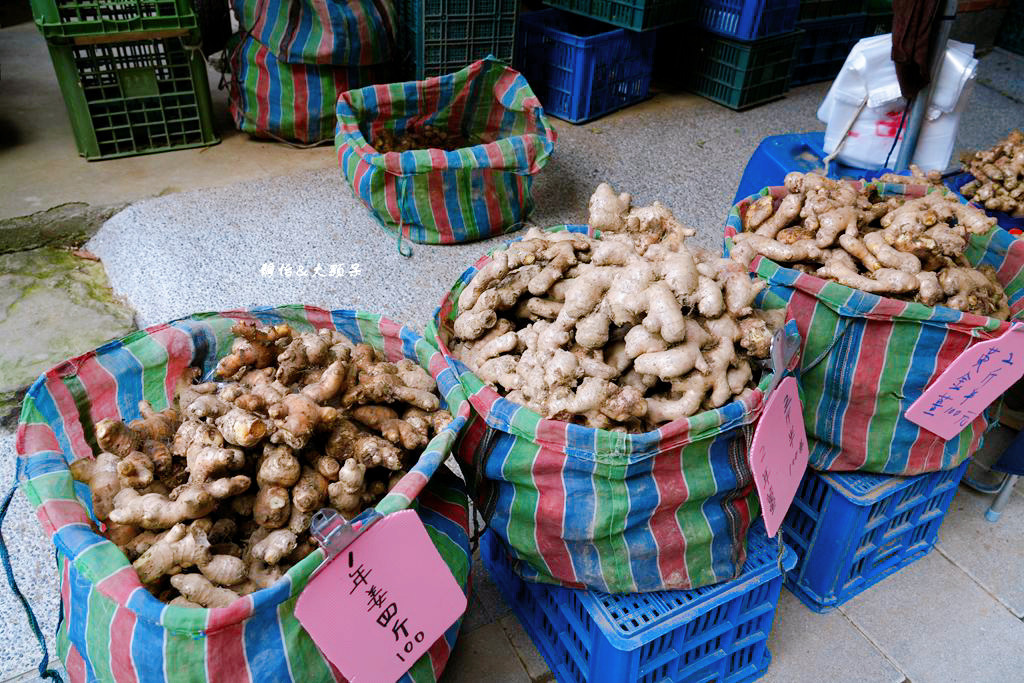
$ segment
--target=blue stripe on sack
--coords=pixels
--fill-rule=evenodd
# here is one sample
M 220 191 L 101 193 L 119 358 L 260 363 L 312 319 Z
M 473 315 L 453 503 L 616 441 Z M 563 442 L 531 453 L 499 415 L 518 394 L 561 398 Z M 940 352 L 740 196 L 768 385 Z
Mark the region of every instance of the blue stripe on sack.
M 275 25 L 277 20 L 271 20 L 271 16 L 275 18 L 282 16 L 281 9 L 282 0 L 269 0 L 262 13 L 263 23 L 259 38 L 260 42 L 264 45 L 271 45 Z M 258 19 L 253 20 L 258 22 Z
M 116 400 L 121 418 L 128 421 L 139 417 L 138 403 L 145 398 L 143 384 L 143 366 L 119 341 L 108 343 L 98 349 L 95 358 L 109 373 L 116 381 Z
M 596 499 L 595 478 L 596 460 L 566 457 L 562 472 L 562 483 L 565 494 L 562 529 L 562 537 L 565 541 L 575 576 L 580 580 L 589 582 L 602 576 L 600 556 L 592 540 L 595 536 Z M 567 434 L 567 441 L 576 438 L 571 429 L 578 425 L 569 425 L 570 430 Z
M 420 505 L 416 511 L 424 525 L 445 536 L 453 543 L 468 553 L 469 549 L 469 539 L 465 530 L 460 524 L 437 511 Z M 468 591 L 468 585 L 463 588 L 464 592 Z
M 107 541 L 86 524 L 77 523 L 63 526 L 54 533 L 54 543 L 59 545 L 63 554 L 73 560 L 77 559 L 80 555 L 91 548 Z
M 459 204 L 459 179 L 460 173 L 454 169 L 450 168 L 438 172 L 443 186 L 446 207 L 448 207 L 447 216 L 449 220 L 453 238 L 460 243 L 469 239 L 469 230 L 464 220 L 462 212 L 458 210 Z M 446 152 L 446 155 L 451 154 L 458 156 L 456 152 Z
M 509 479 L 503 472 L 512 448 L 516 442 L 516 437 L 502 432 L 498 434 L 491 452 L 486 459 L 484 466 L 484 472 L 486 477 L 496 481 L 505 481 Z M 515 486 L 496 486 L 492 488 L 498 492 L 495 498 L 495 508 L 492 516 L 488 523 L 501 537 L 507 539 L 511 521 L 510 514 L 515 497 Z
M 323 89 L 322 91 L 323 80 L 320 78 L 306 77 L 307 102 L 316 102 L 318 107 L 323 108 Z M 334 111 L 332 110 L 334 102 L 329 107 L 329 111 L 320 111 L 320 117 L 325 120 L 331 118 L 337 121 Z M 340 91 L 336 95 L 340 96 Z M 337 122 L 334 127 L 337 128 Z
M 486 202 L 484 198 L 490 191 L 485 188 L 481 174 L 477 172 L 471 173 L 472 190 L 470 194 L 471 200 L 471 208 L 477 228 L 481 235 L 489 233 L 492 228 Z M 468 149 L 480 167 L 485 168 L 490 167 L 490 162 L 482 145 L 478 145 Z
M 67 633 L 69 639 L 81 655 L 86 671 L 86 680 L 90 681 L 97 680 L 91 660 L 104 654 L 99 652 L 89 653 L 88 642 L 86 633 L 89 619 L 89 597 L 92 590 L 92 582 L 80 574 L 76 569 L 73 564 L 69 564 L 69 599 L 72 606 L 68 620 Z
M 659 500 L 659 494 L 652 474 L 655 458 L 646 458 L 628 466 L 625 476 L 625 482 L 628 494 L 629 511 L 626 517 L 626 528 L 624 539 L 629 557 L 631 569 L 637 591 L 657 590 L 663 585 L 658 559 L 660 549 L 649 526 L 651 516 Z
M 308 61 L 304 59 L 303 51 L 307 40 L 311 34 L 314 20 L 313 13 L 306 3 L 300 2 L 298 5 L 298 21 L 292 36 L 292 40 L 283 56 L 284 60 L 291 63 L 302 63 Z
M 729 531 L 731 526 L 723 506 L 723 501 L 726 496 L 732 494 L 737 485 L 736 475 L 730 463 L 730 439 L 727 434 L 714 437 L 708 452 L 708 456 L 715 482 L 716 493 L 705 500 L 701 507 L 703 513 L 711 529 L 711 570 L 717 581 L 731 578 L 734 571 L 733 560 L 733 540 Z
M 24 478 L 31 479 L 48 474 L 60 472 L 66 472 L 68 469 L 68 463 L 61 452 L 57 451 L 40 451 L 27 457 L 21 458 L 17 461 L 21 464 Z
M 405 220 L 409 238 L 418 241 L 426 240 L 426 230 L 415 199 L 415 183 L 412 175 L 415 171 L 415 155 L 411 152 L 406 152 L 401 155 L 402 166 L 403 172 L 410 175 L 394 178 L 399 205 L 401 214 Z M 403 193 L 403 184 L 405 188 Z
M 282 99 L 280 66 L 272 51 L 268 51 L 266 58 L 266 69 L 269 85 L 267 93 L 267 108 L 268 112 L 267 123 L 267 130 L 276 131 L 283 135 L 288 136 L 294 133 L 294 125 L 292 131 L 283 131 L 283 122 Z
M 244 639 L 245 653 L 250 669 L 251 681 L 279 681 L 290 680 L 290 674 L 288 670 L 287 655 L 281 631 L 281 627 L 276 609 L 271 607 L 256 610 L 251 618 L 244 623 Z M 266 599 L 258 595 L 261 591 L 251 595 L 261 605 Z M 290 582 L 281 582 L 284 586 L 288 586 Z
M 355 343 L 360 343 L 362 340 L 362 333 L 356 319 L 350 312 L 344 311 L 331 311 L 331 317 L 333 325 Z
M 933 325 L 919 325 L 920 333 L 912 354 L 906 377 L 901 387 L 903 396 L 918 396 L 921 390 L 922 380 L 929 378 L 936 369 L 938 358 L 937 352 L 947 337 L 947 329 Z M 887 471 L 902 471 L 909 460 L 909 449 L 920 434 L 920 428 L 914 425 L 901 415 L 911 404 L 913 400 L 902 400 L 900 406 L 900 413 L 889 449 L 887 466 Z M 949 465 L 948 458 L 951 452 L 955 453 L 959 446 L 960 435 L 945 442 L 942 463 L 943 467 Z M 892 470 L 888 468 L 894 462 L 899 464 L 899 470 Z M 919 388 L 911 389 L 907 384 L 917 384 Z
M 51 428 L 62 452 L 69 455 L 74 452 L 59 410 L 49 389 L 46 384 L 49 379 L 45 376 L 40 376 L 30 389 L 27 396 L 32 398 L 36 409 L 45 420 L 47 425 Z
M 217 337 L 210 325 L 201 321 L 192 319 L 183 319 L 172 322 L 171 326 L 181 330 L 190 336 L 192 344 L 192 354 L 190 365 L 202 362 L 203 377 L 211 377 L 216 366 L 218 351 L 218 342 Z
M 143 588 L 137 588 L 126 602 L 126 607 L 136 613 L 136 618 L 132 633 L 130 646 L 131 658 L 136 670 L 138 681 L 163 681 L 170 677 L 165 670 L 165 640 L 167 632 L 160 622 L 164 606 Z
M 829 353 L 826 362 L 823 399 L 818 408 L 817 430 L 825 436 L 825 440 L 832 443 L 840 444 L 844 418 L 849 407 L 852 388 L 856 367 L 856 356 L 862 344 L 867 320 L 861 319 L 849 319 L 844 330 L 837 330 L 842 335 Z M 844 321 L 840 318 L 840 328 Z
M 261 324 L 268 325 L 276 325 L 286 323 L 291 324 L 293 321 L 286 318 L 278 313 L 276 307 L 264 306 L 250 308 L 249 311 Z

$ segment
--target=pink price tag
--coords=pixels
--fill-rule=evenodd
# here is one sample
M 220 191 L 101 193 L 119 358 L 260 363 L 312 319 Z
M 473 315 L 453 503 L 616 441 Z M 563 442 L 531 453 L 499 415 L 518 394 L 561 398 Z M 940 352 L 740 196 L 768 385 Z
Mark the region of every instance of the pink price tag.
M 1009 330 L 996 339 L 976 343 L 959 355 L 904 413 L 908 420 L 947 440 L 956 436 L 976 418 L 995 400 L 1024 375 L 1024 325 L 1014 323 Z
M 466 610 L 466 596 L 431 541 L 420 519 L 413 510 L 403 510 L 383 517 L 346 547 L 311 579 L 297 601 L 294 613 L 326 658 L 352 683 L 377 683 L 394 681 L 401 677 Z
M 802 407 L 799 397 L 795 377 L 786 377 L 768 397 L 765 408 L 757 424 L 750 450 L 750 465 L 758 493 L 767 532 L 770 537 L 775 536 L 789 508 L 808 463 L 809 451 L 802 414 Z

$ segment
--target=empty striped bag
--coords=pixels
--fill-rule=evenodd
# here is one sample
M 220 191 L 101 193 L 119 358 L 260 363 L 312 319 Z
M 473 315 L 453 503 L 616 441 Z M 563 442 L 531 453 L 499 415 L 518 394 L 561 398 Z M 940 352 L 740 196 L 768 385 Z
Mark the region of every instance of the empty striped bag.
M 912 475 L 955 468 L 981 446 L 983 436 L 993 422 L 990 408 L 977 417 L 957 436 L 947 441 L 904 418 L 904 412 L 957 356 L 979 340 L 990 339 L 1008 330 L 1009 323 L 940 306 L 932 307 L 871 294 L 786 267 L 759 256 L 751 262 L 750 269 L 769 282 L 769 291 L 786 302 L 787 317 L 796 322 L 804 341 L 799 371 L 804 397 L 804 420 L 811 447 L 810 463 L 815 469 L 833 471 L 860 471 L 899 475 Z M 996 226 L 988 234 L 971 236 L 965 255 L 973 265 L 993 265 L 1009 299 L 1012 320 L 1020 320 L 1024 309 L 1024 243 Z M 736 204 L 726 224 L 726 252 L 732 243 L 727 239 L 742 230 L 742 218 L 751 201 L 770 193 L 779 203 L 788 191 L 783 187 L 771 187 Z M 930 189 L 920 186 L 876 184 L 881 196 L 921 196 Z
M 341 681 L 341 676 L 319 651 L 293 614 L 296 599 L 325 556 L 319 548 L 290 569 L 281 580 L 224 608 L 208 609 L 169 606 L 148 593 L 121 549 L 94 531 L 89 490 L 70 477 L 69 462 L 96 453 L 94 424 L 102 418 L 138 418 L 137 404 L 144 398 L 159 410 L 170 404 L 176 380 L 188 366 L 198 366 L 209 378 L 219 358 L 227 354 L 232 340 L 231 327 L 238 319 L 290 324 L 294 329 L 336 328 L 355 342 L 365 342 L 382 351 L 389 360 L 412 358 L 438 378 L 440 392 L 456 419 L 431 440 L 415 465 L 375 508 L 383 514 L 409 508 L 416 509 L 434 544 L 460 585 L 468 592 L 469 557 L 468 502 L 462 483 L 442 465 L 471 412 L 462 390 L 437 350 L 414 332 L 378 315 L 352 311 L 328 311 L 311 307 L 291 306 L 194 315 L 143 330 L 59 365 L 42 375 L 30 388 L 24 402 L 17 434 L 17 481 L 56 547 L 61 586 L 61 614 L 56 645 L 72 681 Z M 406 674 L 403 681 L 436 681 L 442 672 L 460 628 L 456 622 Z
M 534 207 L 531 191 L 533 176 L 542 169 L 553 151 L 556 135 L 526 80 L 517 72 L 490 57 L 473 63 L 458 72 L 424 80 L 367 87 L 343 93 L 338 100 L 336 146 L 341 174 L 382 226 L 402 239 L 431 244 L 451 244 L 481 239 L 519 228 Z M 424 149 L 380 154 L 372 143 L 384 129 L 401 136 L 407 129 L 427 126 L 447 129 L 472 145 L 452 151 Z

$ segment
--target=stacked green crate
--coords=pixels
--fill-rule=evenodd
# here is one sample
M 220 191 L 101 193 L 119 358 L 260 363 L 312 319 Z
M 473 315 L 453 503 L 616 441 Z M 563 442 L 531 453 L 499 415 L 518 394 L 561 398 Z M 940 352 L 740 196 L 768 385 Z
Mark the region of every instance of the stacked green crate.
M 509 64 L 512 60 L 519 0 L 395 0 L 398 19 L 398 43 L 402 64 L 408 77 L 417 80 L 454 72 L 477 60 L 491 55 Z
M 31 0 L 37 26 L 46 39 L 80 155 L 91 161 L 215 144 L 219 141 L 214 129 L 211 101 L 204 58 L 201 53 L 197 17 L 188 0 Z

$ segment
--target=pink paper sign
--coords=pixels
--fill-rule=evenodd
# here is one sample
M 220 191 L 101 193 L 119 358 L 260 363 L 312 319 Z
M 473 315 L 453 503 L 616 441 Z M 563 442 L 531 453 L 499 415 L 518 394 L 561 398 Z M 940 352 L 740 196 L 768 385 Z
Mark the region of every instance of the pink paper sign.
M 808 463 L 809 452 L 802 414 L 802 408 L 795 378 L 787 376 L 767 398 L 766 405 L 756 427 L 750 451 L 750 463 L 768 535 L 774 538 L 789 508 Z
M 352 683 L 387 683 L 399 679 L 466 610 L 466 596 L 432 543 L 420 519 L 413 510 L 403 510 L 383 517 L 346 547 L 311 579 L 296 602 L 295 615 L 327 659 Z
M 1024 325 L 1014 323 L 1009 330 L 996 339 L 976 343 L 959 355 L 904 413 L 907 419 L 947 440 L 957 435 L 996 399 L 1024 375 Z

